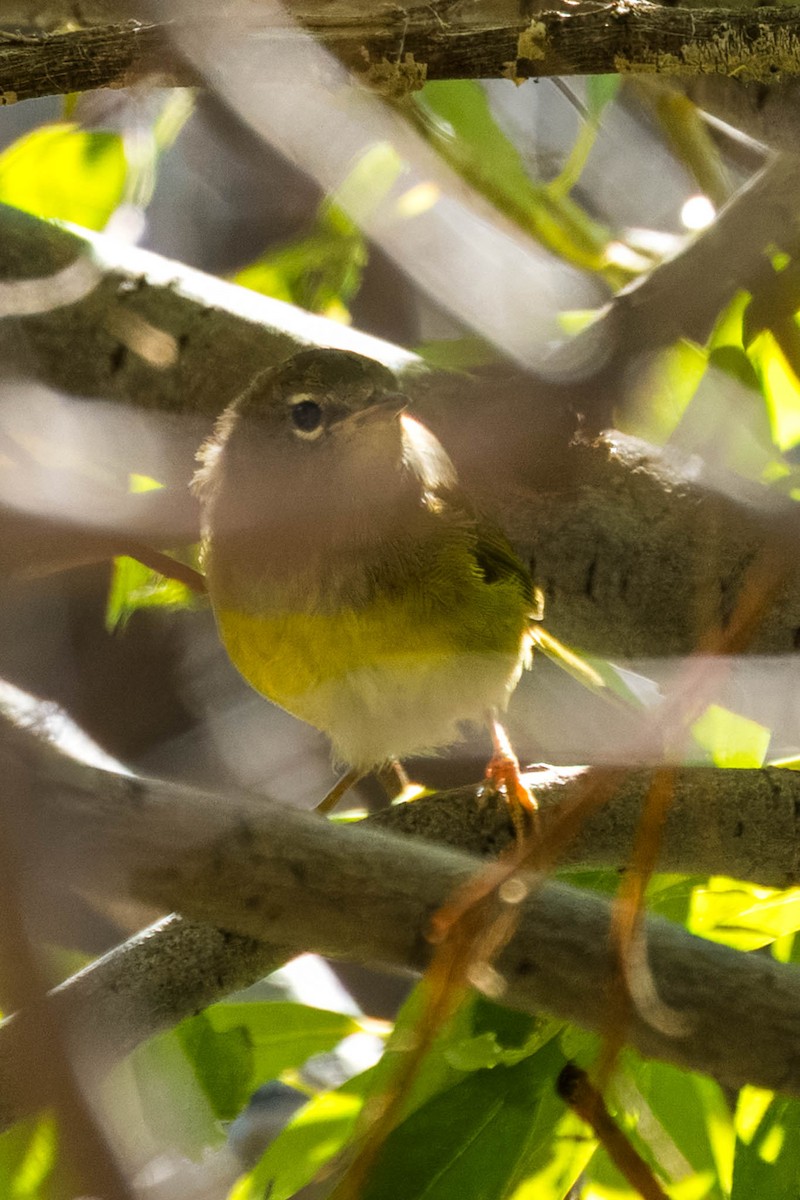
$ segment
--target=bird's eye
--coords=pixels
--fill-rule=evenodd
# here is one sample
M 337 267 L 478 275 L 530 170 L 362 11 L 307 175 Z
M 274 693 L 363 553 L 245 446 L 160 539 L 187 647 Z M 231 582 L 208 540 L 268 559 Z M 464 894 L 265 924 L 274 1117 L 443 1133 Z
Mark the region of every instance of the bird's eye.
M 323 412 L 320 404 L 313 400 L 302 398 L 292 403 L 291 416 L 296 432 L 304 438 L 313 438 L 319 435 L 322 431 Z

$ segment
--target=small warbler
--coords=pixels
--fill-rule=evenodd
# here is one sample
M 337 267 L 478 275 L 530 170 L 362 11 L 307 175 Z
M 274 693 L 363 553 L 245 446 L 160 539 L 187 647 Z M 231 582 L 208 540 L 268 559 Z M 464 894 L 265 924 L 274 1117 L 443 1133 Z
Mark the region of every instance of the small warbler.
M 497 527 L 477 514 L 458 486 L 454 466 L 434 434 L 409 412 L 392 373 L 377 362 L 339 350 L 310 348 L 259 374 L 220 417 L 213 437 L 201 448 L 195 486 L 203 512 L 204 563 L 209 594 L 221 638 L 233 663 L 255 690 L 330 736 L 336 759 L 351 768 L 319 807 L 326 812 L 359 776 L 411 754 L 433 752 L 459 739 L 459 723 L 490 721 L 496 751 L 488 775 L 518 805 L 532 807 L 496 714 L 504 710 L 529 656 L 535 607 L 531 576 Z

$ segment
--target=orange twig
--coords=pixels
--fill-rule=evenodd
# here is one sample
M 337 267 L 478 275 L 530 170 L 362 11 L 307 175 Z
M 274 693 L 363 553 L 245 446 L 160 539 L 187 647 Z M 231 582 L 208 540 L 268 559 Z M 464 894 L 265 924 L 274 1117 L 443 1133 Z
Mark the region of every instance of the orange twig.
M 557 1092 L 571 1109 L 591 1127 L 613 1162 L 644 1200 L 668 1200 L 667 1194 L 661 1186 L 648 1165 L 642 1158 L 608 1112 L 601 1094 L 591 1083 L 586 1073 L 573 1063 L 569 1063 L 562 1069 L 557 1081 Z

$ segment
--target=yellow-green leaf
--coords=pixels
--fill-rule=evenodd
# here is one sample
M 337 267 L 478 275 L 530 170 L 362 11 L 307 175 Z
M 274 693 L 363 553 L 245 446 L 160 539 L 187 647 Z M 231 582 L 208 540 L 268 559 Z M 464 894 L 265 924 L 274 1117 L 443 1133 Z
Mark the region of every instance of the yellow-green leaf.
M 756 768 L 763 765 L 771 736 L 770 730 L 757 722 L 717 705 L 710 705 L 692 727 L 693 737 L 710 755 L 715 766 L 733 768 Z
M 117 133 L 86 131 L 66 122 L 39 128 L 21 137 L 0 155 L 0 201 L 41 217 L 64 220 L 92 229 L 102 229 L 122 199 L 127 175 L 126 159 L 121 137 Z

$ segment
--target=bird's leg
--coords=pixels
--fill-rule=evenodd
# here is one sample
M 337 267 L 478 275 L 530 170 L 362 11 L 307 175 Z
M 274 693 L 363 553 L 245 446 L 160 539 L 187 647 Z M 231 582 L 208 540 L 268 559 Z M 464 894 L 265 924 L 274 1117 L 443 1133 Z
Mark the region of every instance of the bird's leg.
M 343 796 L 363 777 L 364 772 L 351 768 L 344 773 L 328 792 L 320 803 L 313 810 L 324 815 L 331 813 Z
M 506 798 L 518 842 L 523 841 L 535 828 L 538 805 L 522 780 L 519 762 L 512 748 L 506 731 L 494 711 L 490 714 L 489 725 L 493 746 L 493 753 L 486 770 L 485 778 L 489 785 Z
M 376 773 L 379 781 L 390 801 L 394 801 L 403 794 L 410 781 L 408 776 L 399 760 L 393 759 L 378 769 Z
M 398 759 L 393 759 L 377 771 L 377 776 L 386 793 L 389 800 L 393 803 L 401 803 L 413 800 L 425 793 L 426 789 L 424 785 L 416 783 L 411 779 Z

